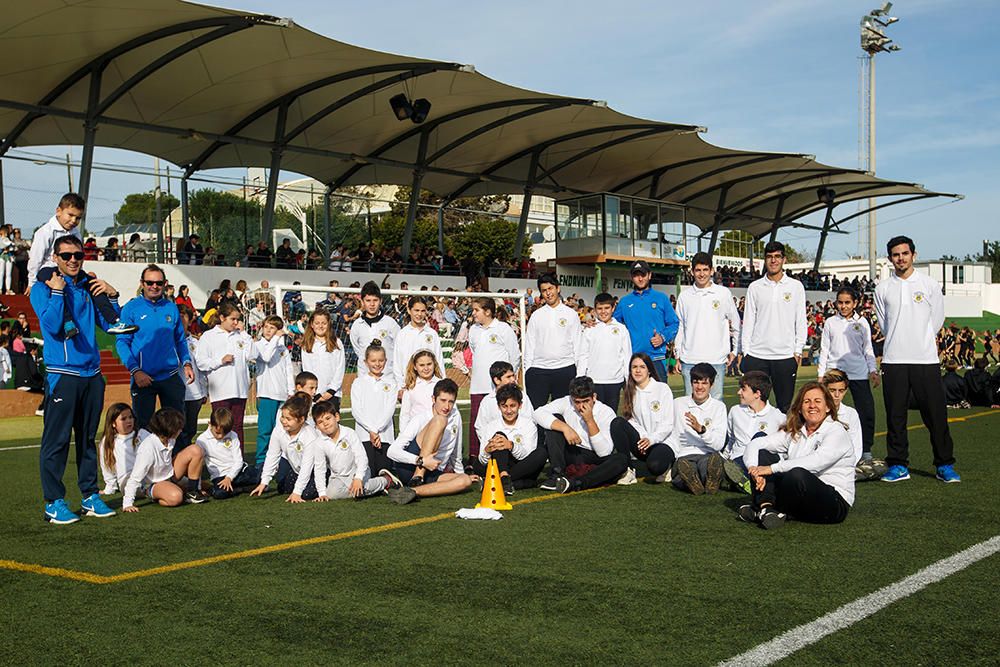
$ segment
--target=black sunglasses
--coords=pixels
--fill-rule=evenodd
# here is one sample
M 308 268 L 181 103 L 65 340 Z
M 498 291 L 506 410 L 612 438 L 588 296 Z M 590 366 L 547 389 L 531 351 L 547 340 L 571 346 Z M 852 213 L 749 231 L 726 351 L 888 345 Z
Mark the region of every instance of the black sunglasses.
M 146 286 L 158 286 L 162 287 L 166 284 L 166 280 L 142 280 Z
M 76 252 L 64 252 L 56 253 L 58 257 L 65 261 L 69 261 L 72 259 L 79 261 L 84 259 L 85 256 L 83 251 L 78 251 Z

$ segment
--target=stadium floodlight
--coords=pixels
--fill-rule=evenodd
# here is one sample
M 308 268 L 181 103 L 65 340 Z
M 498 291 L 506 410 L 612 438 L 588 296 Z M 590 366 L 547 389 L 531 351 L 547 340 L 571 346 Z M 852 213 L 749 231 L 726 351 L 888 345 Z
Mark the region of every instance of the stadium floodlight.
M 835 200 L 835 191 L 831 188 L 823 186 L 817 189 L 817 197 L 820 202 L 827 206 L 832 206 Z

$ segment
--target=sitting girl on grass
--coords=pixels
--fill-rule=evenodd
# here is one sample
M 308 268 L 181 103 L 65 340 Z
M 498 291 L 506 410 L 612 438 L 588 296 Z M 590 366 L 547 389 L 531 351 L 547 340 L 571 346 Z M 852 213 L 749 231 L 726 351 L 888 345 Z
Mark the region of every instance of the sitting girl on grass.
M 105 430 L 99 446 L 99 458 L 104 484 L 103 495 L 113 494 L 124 488 L 134 466 L 137 449 L 141 441 L 150 436 L 148 432 L 134 427 L 134 415 L 130 406 L 125 403 L 114 403 L 108 409 L 105 416 Z
M 200 483 L 203 460 L 203 450 L 196 445 L 190 445 L 172 458 L 173 447 L 184 426 L 184 415 L 174 408 L 163 408 L 155 413 L 148 424 L 151 434 L 142 440 L 136 452 L 135 463 L 124 489 L 123 511 L 128 513 L 139 512 L 134 503 L 137 492 L 142 490 L 148 498 L 165 507 L 175 507 L 185 503 L 199 504 L 207 500 L 207 495 L 200 490 Z M 187 491 L 180 485 L 186 482 Z

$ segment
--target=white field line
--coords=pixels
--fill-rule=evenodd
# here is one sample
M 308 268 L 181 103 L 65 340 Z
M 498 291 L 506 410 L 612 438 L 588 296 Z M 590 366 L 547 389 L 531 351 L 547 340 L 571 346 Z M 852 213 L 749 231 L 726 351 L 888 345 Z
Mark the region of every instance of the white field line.
M 40 448 L 40 444 L 38 445 L 32 445 L 22 446 L 8 447 L 0 448 L 0 452 L 5 451 L 21 450 L 30 449 L 36 449 Z
M 831 634 L 849 627 L 897 601 L 914 594 L 931 584 L 942 580 L 1000 551 L 1000 534 L 922 569 L 916 573 L 847 604 L 811 622 L 792 629 L 767 642 L 760 644 L 752 649 L 720 663 L 720 667 L 769 665 L 783 659 Z

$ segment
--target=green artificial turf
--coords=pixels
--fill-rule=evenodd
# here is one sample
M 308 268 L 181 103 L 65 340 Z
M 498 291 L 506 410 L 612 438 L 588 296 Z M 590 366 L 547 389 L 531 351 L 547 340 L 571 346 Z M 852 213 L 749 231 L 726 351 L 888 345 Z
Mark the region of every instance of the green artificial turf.
M 775 534 L 738 522 L 734 511 L 746 498 L 731 492 L 701 498 L 643 483 L 514 506 L 499 522 L 465 522 L 453 518 L 107 584 L 95 584 L 0 568 L 0 618 L 8 629 L 0 650 L 1 664 L 193 664 L 213 661 L 246 664 L 598 664 L 715 664 L 997 534 L 996 433 L 1000 412 L 951 423 L 963 484 L 945 485 L 934 480 L 926 429 L 911 430 L 913 480 L 897 484 L 859 484 L 855 508 L 842 526 L 813 526 L 793 522 Z M 249 549 L 449 513 L 476 504 L 476 493 L 397 506 L 382 498 L 294 506 L 273 495 L 165 509 L 140 502 L 140 513 L 58 527 L 44 524 L 37 477 L 38 449 L 0 451 L 5 483 L 0 490 L 0 558 L 109 576 Z M 993 556 L 789 657 L 787 664 L 986 664 L 996 659 L 995 621 L 1000 605 L 996 583 L 998 556 Z M 0 426 L 0 448 L 36 443 L 38 436 Z M 72 506 L 79 504 L 72 462 L 66 476 Z M 518 491 L 515 501 L 548 495 Z M 875 455 L 884 455 L 884 435 L 876 440 Z M 968 418 L 989 411 L 975 410 L 950 414 Z M 879 392 L 879 429 L 885 430 Z

